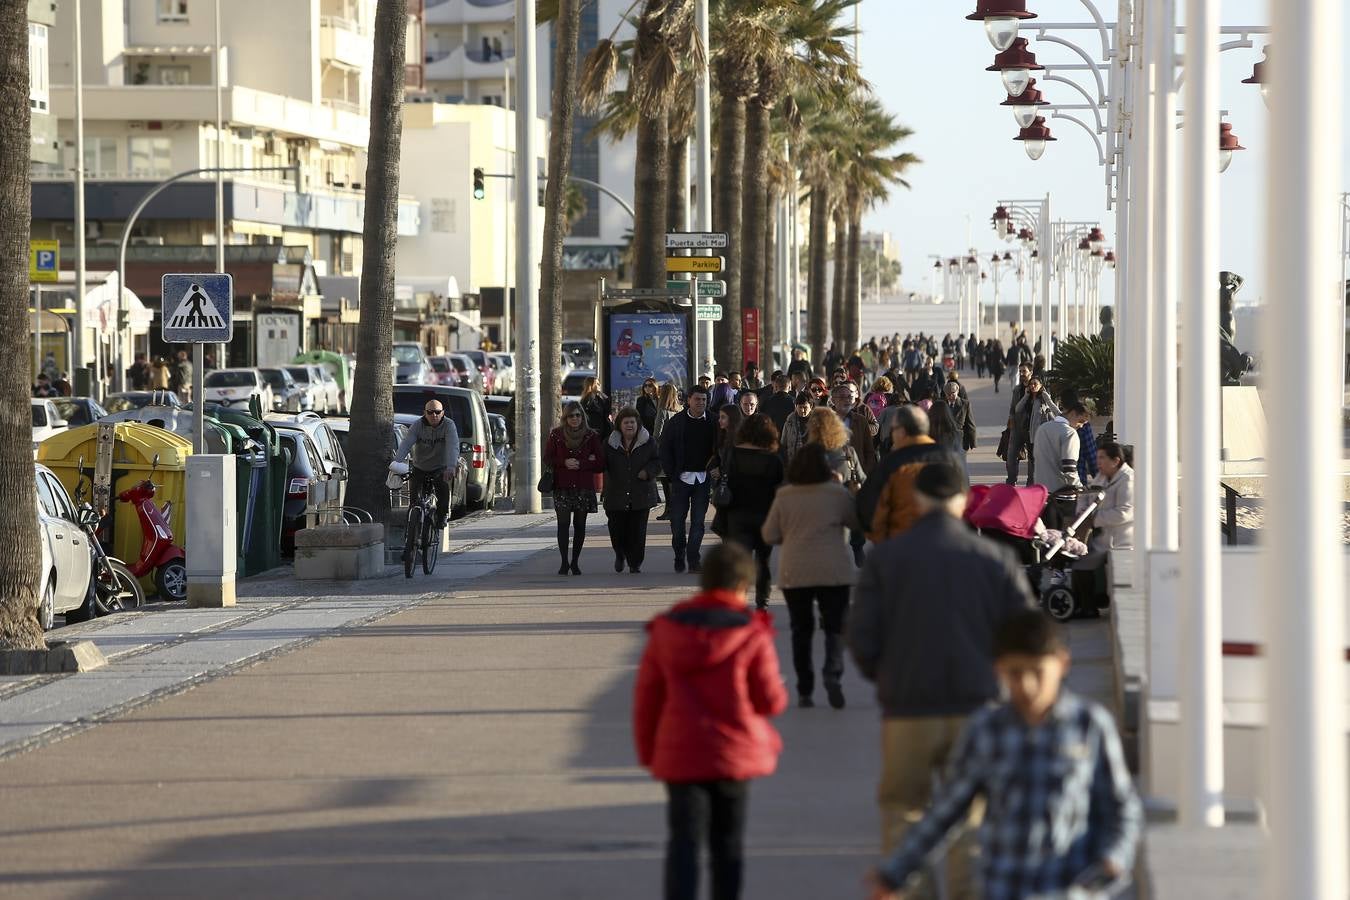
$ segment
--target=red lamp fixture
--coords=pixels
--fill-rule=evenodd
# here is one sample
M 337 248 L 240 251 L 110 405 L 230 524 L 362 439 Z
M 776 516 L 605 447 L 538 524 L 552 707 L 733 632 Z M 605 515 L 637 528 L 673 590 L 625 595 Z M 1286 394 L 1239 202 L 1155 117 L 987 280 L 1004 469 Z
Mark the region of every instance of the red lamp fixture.
M 1232 125 L 1228 123 L 1220 123 L 1220 135 L 1219 170 L 1221 174 L 1227 171 L 1232 162 L 1234 151 L 1245 150 L 1238 138 L 1232 131 Z
M 1113 250 L 1106 250 L 1104 258 L 1104 262 L 1107 267 L 1111 269 L 1115 269 L 1117 260 Z
M 999 205 L 991 218 L 996 236 L 1005 237 L 1012 233 L 1014 226 L 1009 212 L 1005 206 Z
M 1269 100 L 1269 83 L 1267 75 L 1267 67 L 1270 61 L 1270 49 L 1268 45 L 1264 50 L 1265 56 L 1261 61 L 1255 63 L 1251 76 L 1241 81 L 1245 84 L 1254 84 L 1258 86 L 1263 100 L 1268 106 Z
M 1048 105 L 1048 101 L 1044 100 L 1042 92 L 1036 88 L 1036 79 L 1030 78 L 1022 94 L 1015 96 L 1011 94 L 999 105 L 1010 107 L 1019 128 L 1028 127 L 1033 122 L 1040 106 Z
M 940 270 L 943 268 L 943 264 L 940 260 L 936 260 L 934 264 L 933 268 Z
M 1006 50 L 1018 36 L 1020 20 L 1034 18 L 1037 14 L 1026 11 L 1026 0 L 978 0 L 976 11 L 966 17 L 967 20 L 984 22 L 987 36 L 990 42 L 997 51 Z
M 1011 254 L 1009 252 L 1005 252 L 1002 258 L 1002 262 L 1011 262 L 1012 260 Z
M 1104 235 L 1099 226 L 1092 226 L 1086 239 L 1090 245 L 1090 249 L 1095 253 L 1104 249 Z
M 1009 97 L 1020 97 L 1029 85 L 1032 71 L 1042 71 L 1045 67 L 1037 63 L 1035 55 L 1028 49 L 1029 45 L 1026 39 L 1019 37 L 1012 42 L 1008 49 L 996 55 L 993 65 L 987 67 L 985 71 L 1000 72 Z
M 1017 238 L 1025 247 L 1029 247 L 1035 241 L 1034 232 L 1029 228 L 1021 228 L 1017 234 Z
M 1092 251 L 1092 247 L 1088 238 L 1084 237 L 1078 244 L 1077 248 L 1084 261 L 1088 260 Z
M 1039 160 L 1045 152 L 1047 142 L 1056 141 L 1050 130 L 1046 125 L 1044 117 L 1036 116 L 1031 125 L 1021 129 L 1018 135 L 1014 140 L 1023 142 L 1025 151 L 1031 160 Z
M 973 254 L 967 257 L 964 264 L 966 273 L 973 275 L 979 271 L 979 262 Z

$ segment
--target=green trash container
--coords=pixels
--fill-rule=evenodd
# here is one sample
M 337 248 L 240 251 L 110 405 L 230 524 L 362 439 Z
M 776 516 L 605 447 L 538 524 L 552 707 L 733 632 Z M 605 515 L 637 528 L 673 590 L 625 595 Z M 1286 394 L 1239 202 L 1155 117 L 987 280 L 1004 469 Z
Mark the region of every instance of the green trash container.
M 240 436 L 235 446 L 239 533 L 239 570 L 244 575 L 256 574 L 279 566 L 282 516 L 290 459 L 273 427 L 242 410 L 215 407 L 209 412 L 217 420 L 238 430 Z

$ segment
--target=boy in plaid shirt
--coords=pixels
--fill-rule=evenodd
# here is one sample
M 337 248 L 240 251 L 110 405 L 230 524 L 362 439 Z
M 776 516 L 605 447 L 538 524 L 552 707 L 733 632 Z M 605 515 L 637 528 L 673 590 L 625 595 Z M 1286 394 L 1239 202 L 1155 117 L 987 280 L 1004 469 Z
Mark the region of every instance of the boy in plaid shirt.
M 871 900 L 902 899 L 905 884 L 953 829 L 966 820 L 968 808 L 978 795 L 988 804 L 980 831 L 982 900 L 1023 900 L 1040 897 L 1108 897 L 1127 883 L 1141 829 L 1141 806 L 1126 765 L 1114 721 L 1103 708 L 1060 687 L 1069 665 L 1069 654 L 1056 625 L 1037 610 L 1014 614 L 999 627 L 994 644 L 995 667 L 1009 699 L 975 712 L 954 749 L 946 777 L 925 819 L 908 833 L 892 858 L 873 873 Z

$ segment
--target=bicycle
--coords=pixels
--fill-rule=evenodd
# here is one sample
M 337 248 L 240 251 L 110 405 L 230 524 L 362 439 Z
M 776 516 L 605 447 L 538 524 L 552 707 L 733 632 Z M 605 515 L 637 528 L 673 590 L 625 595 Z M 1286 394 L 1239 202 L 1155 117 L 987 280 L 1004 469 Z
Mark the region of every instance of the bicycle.
M 433 573 L 440 556 L 442 529 L 437 522 L 435 498 L 435 481 L 438 475 L 422 475 L 421 484 L 410 488 L 410 504 L 405 529 L 405 545 L 402 557 L 406 578 L 412 578 L 420 553 L 422 569 L 427 576 Z M 412 476 L 410 468 L 406 463 L 391 463 L 389 482 L 392 489 L 396 478 L 400 487 L 406 484 Z

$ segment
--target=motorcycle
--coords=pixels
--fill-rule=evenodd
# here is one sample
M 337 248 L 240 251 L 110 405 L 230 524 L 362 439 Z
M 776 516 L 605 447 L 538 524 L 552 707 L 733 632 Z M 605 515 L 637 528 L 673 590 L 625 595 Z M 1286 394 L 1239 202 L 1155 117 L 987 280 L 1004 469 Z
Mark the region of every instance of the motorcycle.
M 98 536 L 101 515 L 85 497 L 85 481 L 89 479 L 81 459 L 78 466 L 80 480 L 74 498 L 77 505 L 78 522 L 87 535 L 92 555 L 91 577 L 88 596 L 85 606 L 74 615 L 67 613 L 67 622 L 73 622 L 114 612 L 142 607 L 145 601 L 144 592 L 137 578 L 125 563 L 107 554 Z
M 158 463 L 158 453 L 152 460 L 151 477 L 120 493 L 117 500 L 135 505 L 143 536 L 139 559 L 129 565 L 130 572 L 138 578 L 153 572 L 154 582 L 161 600 L 184 601 L 187 595 L 187 576 L 184 549 L 175 543 L 170 521 L 172 502 L 167 502 L 161 507 L 154 502 L 157 487 L 151 480 Z

